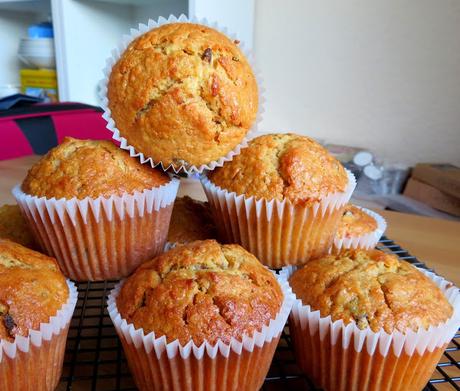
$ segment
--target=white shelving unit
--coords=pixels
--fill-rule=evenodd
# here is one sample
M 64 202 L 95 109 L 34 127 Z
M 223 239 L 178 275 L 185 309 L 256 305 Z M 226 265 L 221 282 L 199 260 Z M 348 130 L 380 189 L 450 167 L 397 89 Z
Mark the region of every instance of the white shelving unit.
M 146 23 L 149 18 L 156 19 L 160 16 L 168 17 L 171 13 L 177 16 L 181 14 L 192 15 L 214 21 L 234 32 L 247 46 L 252 47 L 254 18 L 254 0 L 24 0 L 0 0 L 0 70 L 0 84 L 19 82 L 19 65 L 16 54 L 19 39 L 26 36 L 28 25 L 44 20 L 51 14 L 54 29 L 59 95 L 61 101 L 75 101 L 93 104 L 97 104 L 97 84 L 101 78 L 106 59 L 119 42 L 123 34 L 127 34 L 132 27 L 136 27 L 138 23 Z

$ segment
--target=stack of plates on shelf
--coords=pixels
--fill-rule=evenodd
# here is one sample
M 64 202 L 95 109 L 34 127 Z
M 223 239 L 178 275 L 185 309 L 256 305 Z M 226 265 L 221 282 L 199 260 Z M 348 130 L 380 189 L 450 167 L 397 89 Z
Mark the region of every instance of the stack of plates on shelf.
M 54 38 L 23 38 L 20 42 L 18 53 L 18 57 L 28 66 L 38 68 L 55 68 L 55 61 Z

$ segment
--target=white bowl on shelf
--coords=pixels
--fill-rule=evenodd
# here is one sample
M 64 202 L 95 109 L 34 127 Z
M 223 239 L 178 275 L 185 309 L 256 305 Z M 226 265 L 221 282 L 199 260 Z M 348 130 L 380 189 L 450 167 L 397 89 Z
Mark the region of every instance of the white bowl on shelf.
M 54 40 L 51 38 L 25 38 L 20 41 L 18 52 L 18 58 L 28 66 L 39 68 L 55 68 L 56 65 L 55 61 Z
M 36 68 L 46 68 L 51 69 L 56 67 L 55 57 L 53 56 L 46 56 L 30 54 L 18 54 L 19 59 L 28 66 Z

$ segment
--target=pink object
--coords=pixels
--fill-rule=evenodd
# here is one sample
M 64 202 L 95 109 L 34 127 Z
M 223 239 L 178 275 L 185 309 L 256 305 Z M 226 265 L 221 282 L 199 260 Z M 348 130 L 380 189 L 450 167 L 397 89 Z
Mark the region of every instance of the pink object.
M 56 104 L 37 104 L 32 106 L 15 108 L 0 112 L 0 160 L 11 159 L 34 154 L 44 154 L 67 136 L 81 139 L 108 140 L 112 139 L 112 133 L 107 130 L 105 121 L 102 117 L 102 111 L 98 107 L 77 103 L 68 102 Z
M 0 160 L 12 159 L 33 154 L 33 150 L 29 143 L 27 139 L 24 135 L 21 130 L 14 121 L 6 121 L 3 123 L 0 118 L 0 134 L 1 138 L 0 147 Z
M 89 110 L 85 111 L 83 110 L 78 113 L 78 118 L 74 115 L 69 115 L 65 112 L 60 112 L 52 116 L 55 126 L 58 143 L 61 143 L 64 137 L 68 136 L 81 139 L 85 139 L 108 140 L 112 139 L 112 133 L 107 130 L 106 126 L 106 122 L 102 117 L 101 113 L 95 114 L 94 110 Z

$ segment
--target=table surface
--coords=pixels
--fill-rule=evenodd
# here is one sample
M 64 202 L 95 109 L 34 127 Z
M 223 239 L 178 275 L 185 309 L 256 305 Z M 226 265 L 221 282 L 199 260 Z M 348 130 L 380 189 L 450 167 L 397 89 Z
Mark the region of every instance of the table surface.
M 386 235 L 441 275 L 460 286 L 460 222 L 449 221 L 389 211 L 380 210 L 376 211 L 383 215 L 388 224 Z M 14 199 L 11 194 L 12 187 L 21 182 L 32 164 L 38 160 L 39 156 L 30 156 L 12 160 L 0 161 L 0 205 L 6 203 L 14 203 Z M 204 194 L 199 183 L 191 180 L 182 180 L 180 195 L 187 194 L 195 198 L 204 199 Z

